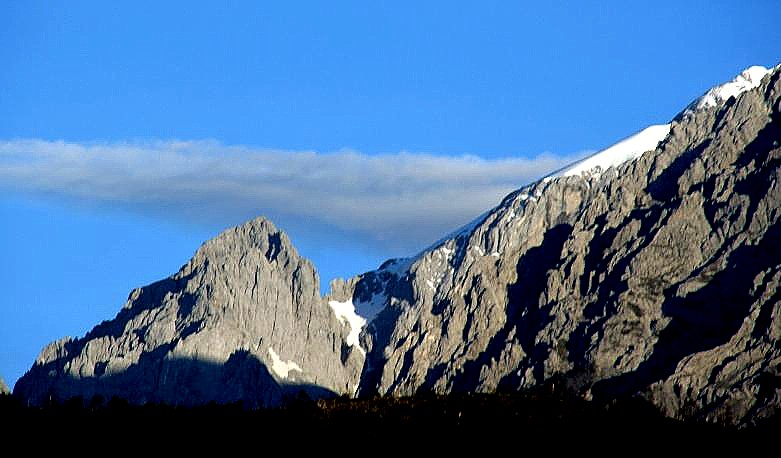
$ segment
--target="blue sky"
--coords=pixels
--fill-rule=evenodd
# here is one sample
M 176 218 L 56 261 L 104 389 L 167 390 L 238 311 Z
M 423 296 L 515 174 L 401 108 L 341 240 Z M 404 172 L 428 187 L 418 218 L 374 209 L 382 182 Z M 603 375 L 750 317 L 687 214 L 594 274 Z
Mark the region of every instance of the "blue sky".
M 111 2 L 1 2 L 0 7 L 0 319 L 0 374 L 11 384 L 30 366 L 43 344 L 65 335 L 81 335 L 100 321 L 115 316 L 131 289 L 173 274 L 205 240 L 227 227 L 262 213 L 289 232 L 298 250 L 315 261 L 325 281 L 371 269 L 387 257 L 411 254 L 497 202 L 507 192 L 567 162 L 608 145 L 648 125 L 665 122 L 710 86 L 728 80 L 748 65 L 774 65 L 781 61 L 781 4 L 771 1 L 545 2 L 279 2 Z

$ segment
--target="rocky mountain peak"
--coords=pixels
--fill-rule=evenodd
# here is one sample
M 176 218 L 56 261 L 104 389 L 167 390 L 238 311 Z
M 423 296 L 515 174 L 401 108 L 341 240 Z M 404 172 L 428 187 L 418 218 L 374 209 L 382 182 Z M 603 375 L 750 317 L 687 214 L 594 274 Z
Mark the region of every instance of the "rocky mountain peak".
M 224 257 L 226 253 L 233 253 L 245 250 L 257 250 L 262 253 L 267 262 L 287 262 L 300 260 L 297 252 L 286 234 L 278 229 L 271 221 L 263 217 L 257 217 L 247 222 L 223 232 L 214 238 L 204 243 L 197 251 L 193 259 L 195 261 L 203 259 Z M 282 259 L 277 258 L 282 255 Z
M 371 302 L 385 305 L 366 329 L 367 360 L 362 377 L 360 394 L 408 395 L 423 392 L 518 390 L 557 380 L 586 397 L 643 396 L 671 416 L 740 423 L 771 415 L 781 406 L 780 283 L 781 209 L 781 69 L 777 68 L 759 80 L 758 71 L 750 71 L 740 80 L 753 84 L 713 106 L 673 120 L 651 147 L 596 173 L 560 174 L 519 189 L 469 226 L 421 254 L 402 271 L 389 275 L 383 269 L 363 275 L 355 284 L 355 302 L 372 292 Z
M 241 400 L 252 405 L 275 405 L 282 401 L 286 392 L 302 390 L 318 395 L 353 393 L 363 360 L 361 351 L 354 351 L 345 342 L 349 334 L 319 294 L 319 280 L 312 264 L 297 254 L 287 236 L 266 219 L 258 218 L 239 226 L 225 231 L 200 247 L 192 259 L 172 277 L 133 291 L 117 317 L 100 324 L 81 339 L 64 339 L 45 347 L 32 370 L 17 383 L 15 390 L 37 405 L 49 398 L 66 399 L 74 394 L 86 397 L 119 395 L 133 402 L 163 401 L 176 404 L 197 404 L 215 400 L 222 402 Z
M 645 398 L 668 416 L 744 424 L 775 414 L 781 406 L 781 197 L 781 66 L 768 71 L 754 66 L 734 80 L 712 89 L 669 123 L 650 127 L 572 166 L 509 194 L 493 209 L 413 257 L 388 260 L 377 269 L 351 279 L 332 281 L 330 295 L 320 298 L 318 277 L 311 263 L 297 254 L 286 235 L 262 217 L 228 230 L 204 244 L 181 270 L 171 277 L 133 291 L 119 314 L 78 339 L 64 339 L 46 347 L 30 371 L 17 384 L 14 391 L 35 405 L 72 396 L 120 396 L 136 403 L 159 401 L 176 404 L 243 401 L 251 406 L 277 405 L 289 394 L 303 390 L 311 395 L 404 395 L 527 389 L 553 382 L 586 399 Z

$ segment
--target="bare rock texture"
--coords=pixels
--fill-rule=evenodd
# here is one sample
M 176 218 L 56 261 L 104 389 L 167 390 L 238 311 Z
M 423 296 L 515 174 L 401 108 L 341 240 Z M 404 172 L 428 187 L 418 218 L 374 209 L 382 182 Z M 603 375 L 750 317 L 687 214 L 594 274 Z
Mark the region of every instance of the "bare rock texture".
M 619 166 L 582 175 L 545 179 L 514 192 L 476 221 L 411 258 L 389 260 L 378 269 L 354 278 L 332 282 L 330 295 L 321 299 L 314 266 L 298 256 L 285 235 L 261 218 L 227 231 L 204 245 L 175 276 L 134 291 L 115 319 L 102 323 L 81 339 L 65 339 L 46 346 L 30 371 L 14 387 L 31 405 L 74 396 L 122 396 L 135 403 L 158 401 L 184 405 L 242 400 L 251 406 L 270 406 L 302 388 L 313 396 L 336 394 L 383 395 L 521 390 L 545 383 L 559 383 L 587 398 L 608 400 L 626 396 L 643 396 L 668 416 L 738 424 L 750 423 L 778 413 L 781 401 L 781 67 L 774 68 L 755 89 L 695 109 L 689 108 L 673 119 L 669 133 L 657 148 Z M 353 305 L 368 322 L 358 344 L 347 342 Z
M 543 180 L 514 192 L 470 226 L 408 261 L 401 271 L 390 265 L 350 281 L 359 311 L 369 304 L 385 306 L 362 335 L 368 351 L 359 394 L 404 395 L 426 392 L 517 390 L 557 380 L 588 397 L 644 396 L 669 416 L 735 423 L 751 421 L 774 414 L 781 406 L 781 288 L 781 72 L 778 67 L 756 88 L 713 108 L 685 112 L 673 121 L 668 138 L 638 159 L 600 173 Z
M 296 396 L 301 389 L 313 397 L 354 393 L 363 362 L 363 355 L 343 343 L 349 329 L 339 322 L 319 294 L 319 281 L 311 262 L 298 256 L 285 234 L 279 231 L 267 220 L 259 218 L 227 231 L 203 245 L 186 265 L 172 277 L 133 291 L 115 319 L 101 323 L 81 339 L 65 339 L 52 343 L 44 349 L 32 368 L 15 386 L 15 393 L 24 397 L 30 404 L 39 405 L 51 399 L 62 400 L 77 396 L 89 399 L 96 395 L 108 398 L 118 395 L 134 403 L 159 402 L 181 405 L 194 405 L 215 401 L 219 403 L 242 401 L 249 406 L 271 406 L 279 404 L 286 395 Z

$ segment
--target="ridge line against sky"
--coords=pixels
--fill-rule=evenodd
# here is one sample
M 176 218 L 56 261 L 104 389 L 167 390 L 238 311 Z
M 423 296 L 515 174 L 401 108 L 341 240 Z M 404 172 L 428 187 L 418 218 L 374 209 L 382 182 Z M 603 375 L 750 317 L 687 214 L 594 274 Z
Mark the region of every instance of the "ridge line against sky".
M 411 255 L 495 205 L 506 193 L 652 124 L 665 123 L 711 86 L 727 81 L 749 65 L 776 65 L 781 59 L 781 5 L 777 0 L 686 2 L 662 0 L 651 2 L 460 2 L 251 2 L 119 1 L 75 0 L 66 2 L 0 2 L 0 284 L 0 375 L 11 385 L 28 368 L 44 344 L 66 335 L 77 336 L 117 313 L 131 289 L 165 278 L 187 261 L 200 244 L 227 227 L 263 214 L 288 233 L 299 252 L 313 261 L 323 282 L 368 271 L 389 257 Z

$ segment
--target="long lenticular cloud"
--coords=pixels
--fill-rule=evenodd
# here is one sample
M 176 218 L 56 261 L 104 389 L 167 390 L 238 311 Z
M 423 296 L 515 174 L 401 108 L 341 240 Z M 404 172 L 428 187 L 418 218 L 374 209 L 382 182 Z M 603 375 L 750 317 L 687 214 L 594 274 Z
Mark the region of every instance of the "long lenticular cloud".
M 366 239 L 399 249 L 413 250 L 421 247 L 496 204 L 507 193 L 577 158 L 544 154 L 531 158 L 484 159 L 476 156 L 445 156 L 407 152 L 373 155 L 352 151 L 325 153 L 260 149 L 225 145 L 211 141 L 166 141 L 119 143 L 78 143 L 26 139 L 0 142 L 0 190 L 69 198 L 90 203 L 116 205 L 143 212 L 191 222 L 227 226 L 258 215 L 267 215 L 285 225 L 329 226 L 363 235 Z

